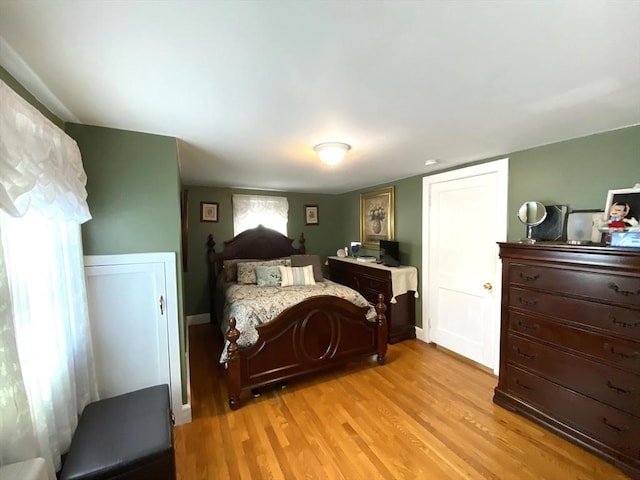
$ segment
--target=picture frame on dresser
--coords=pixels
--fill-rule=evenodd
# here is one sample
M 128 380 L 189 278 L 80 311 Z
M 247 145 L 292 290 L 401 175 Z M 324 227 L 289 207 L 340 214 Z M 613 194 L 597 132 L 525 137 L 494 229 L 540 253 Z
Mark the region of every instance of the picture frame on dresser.
M 395 240 L 395 186 L 385 188 L 360 194 L 360 221 L 361 243 L 364 249 L 378 250 L 380 240 Z
M 604 211 L 604 215 L 603 220 L 606 221 L 609 215 L 611 207 L 614 203 L 624 204 L 628 204 L 630 208 L 626 218 L 630 219 L 634 218 L 640 222 L 640 184 L 636 184 L 633 188 L 619 189 L 609 190 L 608 193 Z

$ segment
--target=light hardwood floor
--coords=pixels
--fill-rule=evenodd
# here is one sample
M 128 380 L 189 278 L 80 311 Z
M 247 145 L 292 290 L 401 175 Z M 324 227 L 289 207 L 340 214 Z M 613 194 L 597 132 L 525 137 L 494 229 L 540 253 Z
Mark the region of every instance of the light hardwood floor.
M 217 361 L 222 347 L 221 338 L 212 325 L 197 325 L 190 328 L 190 361 L 193 422 L 174 429 L 178 479 L 183 480 L 218 479 L 461 479 L 619 479 L 628 478 L 610 464 L 521 417 L 492 403 L 493 389 L 498 381 L 495 377 L 417 339 L 390 345 L 385 366 L 376 366 L 374 359 L 348 365 L 337 371 L 292 381 L 286 389 L 272 389 L 256 399 L 244 393 L 241 408 L 233 413 L 228 407 L 223 372 Z

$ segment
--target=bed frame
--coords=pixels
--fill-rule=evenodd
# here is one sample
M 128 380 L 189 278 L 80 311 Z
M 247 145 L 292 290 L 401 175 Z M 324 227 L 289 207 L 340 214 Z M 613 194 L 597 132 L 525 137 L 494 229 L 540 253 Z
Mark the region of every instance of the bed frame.
M 377 363 L 383 365 L 387 349 L 387 326 L 384 299 L 380 293 L 376 307 L 377 319 L 374 323 L 366 319 L 367 307 L 358 307 L 346 300 L 326 295 L 310 298 L 287 309 L 271 322 L 257 327 L 259 337 L 256 344 L 247 348 L 240 348 L 237 343 L 240 333 L 236 328 L 235 318 L 230 319 L 230 326 L 224 337 L 230 342 L 228 346 L 227 376 L 229 405 L 232 410 L 239 409 L 241 392 L 279 383 L 295 377 L 331 368 L 364 357 L 376 355 Z M 240 234 L 225 244 L 224 251 L 218 254 L 214 251 L 215 243 L 210 235 L 208 256 L 211 268 L 219 271 L 224 259 L 243 258 L 267 259 L 304 253 L 304 239 L 302 235 L 302 249 L 293 248 L 291 239 L 275 231 L 260 226 Z

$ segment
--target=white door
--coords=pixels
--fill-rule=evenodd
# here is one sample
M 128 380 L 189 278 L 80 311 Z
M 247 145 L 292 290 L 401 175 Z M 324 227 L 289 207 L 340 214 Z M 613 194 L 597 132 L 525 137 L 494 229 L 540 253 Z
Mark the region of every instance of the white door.
M 423 308 L 423 323 L 428 326 L 428 340 L 492 369 L 497 373 L 499 356 L 499 329 L 501 273 L 497 242 L 506 240 L 507 212 L 508 160 L 505 159 L 424 178 L 423 191 L 423 277 L 423 284 L 427 299 Z
M 169 384 L 168 342 L 167 323 L 164 307 L 160 308 L 160 303 L 166 300 L 163 264 L 108 265 L 86 267 L 87 287 L 90 309 L 90 319 L 99 392 L 101 399 L 163 383 Z
M 159 384 L 169 384 L 173 412 L 178 424 L 190 421 L 190 404 L 183 408 L 179 342 L 175 253 L 148 253 L 142 254 L 85 256 L 85 272 L 91 329 L 99 394 L 102 399 Z

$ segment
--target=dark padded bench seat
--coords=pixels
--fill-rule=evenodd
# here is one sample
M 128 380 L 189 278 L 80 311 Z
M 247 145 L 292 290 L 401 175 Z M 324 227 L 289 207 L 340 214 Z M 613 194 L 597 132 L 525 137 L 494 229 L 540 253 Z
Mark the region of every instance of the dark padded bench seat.
M 168 385 L 159 385 L 91 403 L 85 408 L 80 419 L 61 473 L 61 480 L 100 480 L 107 479 L 130 480 L 176 480 L 172 427 Z

